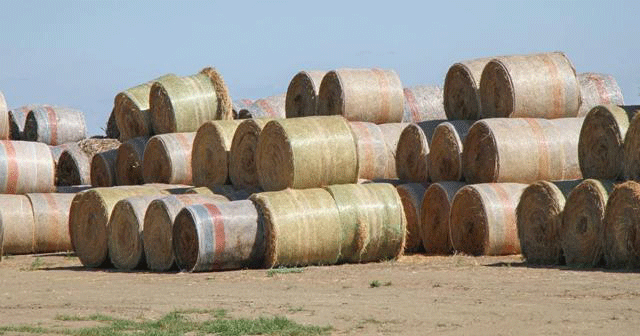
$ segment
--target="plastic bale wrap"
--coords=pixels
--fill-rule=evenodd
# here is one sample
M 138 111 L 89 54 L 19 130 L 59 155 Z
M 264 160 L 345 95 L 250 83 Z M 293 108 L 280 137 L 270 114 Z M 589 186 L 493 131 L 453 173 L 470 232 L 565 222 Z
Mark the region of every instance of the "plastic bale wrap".
M 34 233 L 35 247 L 34 252 L 39 253 L 49 253 L 69 251 L 73 250 L 69 233 L 69 216 L 71 204 L 75 194 L 69 193 L 33 193 L 26 195 L 30 202 L 33 211 L 34 225 Z
M 581 103 L 580 89 L 574 66 L 564 53 L 558 52 L 536 54 L 499 57 L 488 62 L 482 73 L 480 84 L 480 93 L 482 104 L 482 118 L 498 117 L 535 118 L 559 118 L 576 117 Z
M 531 183 L 541 180 L 555 181 L 580 179 L 582 176 L 578 162 L 578 143 L 580 131 L 584 118 L 564 118 L 551 120 L 543 119 L 513 118 L 497 118 L 477 121 L 470 129 L 464 143 L 463 156 L 463 168 L 465 179 L 468 183 L 503 182 Z
M 460 182 L 440 182 L 432 183 L 425 191 L 421 207 L 421 225 L 419 229 L 423 246 L 426 253 L 430 254 L 447 255 L 453 253 L 450 230 L 450 220 L 451 206 L 455 193 L 467 184 Z
M 15 109 L 9 110 L 9 130 L 10 136 L 8 137 L 12 140 L 24 140 L 24 130 L 26 122 L 27 114 L 34 108 L 41 106 L 36 104 L 28 104 Z
M 265 246 L 264 267 L 271 268 L 278 266 L 298 266 L 335 264 L 340 260 L 343 242 L 348 243 L 343 236 L 343 229 L 336 203 L 329 192 L 323 189 L 316 188 L 302 190 L 288 189 L 280 191 L 259 193 L 251 196 L 250 200 L 254 202 L 259 214 L 258 220 L 264 231 Z
M 136 185 L 143 184 L 144 180 L 142 167 L 145 148 L 150 138 L 148 137 L 135 137 L 123 143 L 118 147 L 117 151 L 115 169 L 116 167 L 115 176 L 117 185 Z
M 491 58 L 479 58 L 459 62 L 452 65 L 447 72 L 444 83 L 443 102 L 446 118 L 450 120 L 478 120 L 482 118 L 482 113 L 480 91 L 480 79 L 484 68 Z
M 462 157 L 463 149 L 463 145 L 469 130 L 474 121 L 466 120 L 452 120 L 452 121 L 441 123 L 434 130 L 430 145 L 427 163 L 427 169 L 431 181 L 459 181 L 463 179 Z
M 341 69 L 328 72 L 321 81 L 318 104 L 318 115 L 341 115 L 350 121 L 361 121 L 372 122 L 377 124 L 399 122 L 403 121 L 404 109 L 404 97 L 402 83 L 394 70 L 372 69 Z
M 259 221 L 258 213 L 253 203 L 248 200 L 231 202 L 198 204 L 187 206 L 177 215 L 173 229 L 175 258 L 179 268 L 191 272 L 226 270 L 261 266 L 264 261 L 265 246 L 263 222 Z
M 321 82 L 327 71 L 300 71 L 291 80 L 286 93 L 285 108 L 286 118 L 303 117 L 317 115 L 318 96 Z
M 196 186 L 208 186 L 229 184 L 229 153 L 234 135 L 238 126 L 243 121 L 237 120 L 223 120 L 221 121 L 210 121 L 203 124 L 198 130 L 193 141 L 191 157 L 191 164 L 193 175 L 193 184 Z
M 264 127 L 271 119 L 246 119 L 237 128 L 232 139 L 228 157 L 229 161 L 229 178 L 232 184 L 238 188 L 255 188 L 259 186 L 256 158 L 257 148 L 260 133 Z
M 240 110 L 238 117 L 239 119 L 258 118 L 285 118 L 285 102 L 286 98 L 285 94 L 281 94 L 262 98 L 257 100 L 251 105 L 245 109 Z
M 604 257 L 607 267 L 612 268 L 631 268 L 636 269 L 640 267 L 640 239 L 638 233 L 640 230 L 640 184 L 634 181 L 627 181 L 615 187 L 609 196 L 606 206 L 603 225 L 604 227 L 604 234 L 602 237 Z
M 74 144 L 70 144 L 68 148 L 64 150 L 60 156 L 56 169 L 56 186 L 87 185 L 91 184 L 90 172 L 92 159 L 95 154 L 118 148 L 120 142 L 115 139 L 86 139 Z
M 12 255 L 35 253 L 36 248 L 35 233 L 35 225 L 32 207 L 28 197 L 21 195 L 0 195 L 0 202 L 4 205 L 0 209 L 0 225 L 2 228 L 3 243 L 1 249 L 3 254 Z
M 396 152 L 395 161 L 397 176 L 402 180 L 414 182 L 426 182 L 429 178 L 428 165 L 431 140 L 436 127 L 445 120 L 434 120 L 410 124 L 404 129 L 399 138 Z
M 562 224 L 563 211 L 565 207 L 566 198 L 573 189 L 579 184 L 580 180 L 555 182 L 540 181 L 529 185 L 524 191 L 520 199 L 516 212 L 519 239 L 523 255 L 529 264 L 556 265 L 562 262 L 562 253 L 560 231 Z
M 423 200 L 426 189 L 430 184 L 425 183 L 412 183 L 395 186 L 402 202 L 406 219 L 406 228 L 405 251 L 410 252 L 418 252 L 424 249 L 420 232 L 422 214 L 421 213 Z
M 268 191 L 281 190 L 287 188 L 303 189 L 335 184 L 355 183 L 357 181 L 358 163 L 356 144 L 347 121 L 342 116 L 318 116 L 315 117 L 296 118 L 270 121 L 263 129 L 259 137 L 256 157 L 260 184 L 263 190 Z
M 395 159 L 398 140 L 402 131 L 409 125 L 405 123 L 394 123 L 378 125 L 373 123 L 365 122 L 349 122 L 357 147 L 358 159 L 359 165 L 358 178 L 371 180 L 376 179 L 392 179 L 397 178 Z
M 236 100 L 232 101 L 232 113 L 233 119 L 239 119 L 239 114 L 241 110 L 245 110 L 249 108 L 253 103 L 254 101 L 250 99 L 238 99 L 240 100 Z
M 413 122 L 418 122 L 432 120 L 439 120 L 447 118 L 443 106 L 443 91 L 439 86 L 431 85 L 422 85 L 403 89 L 404 98 L 403 121 L 408 123 Z
M 166 78 L 162 81 L 153 83 L 150 92 L 150 111 L 153 128 L 156 134 L 183 132 L 195 132 L 202 123 L 212 120 L 232 119 L 232 106 L 227 87 L 219 73 L 212 68 L 205 68 L 199 73 L 191 76 Z
M 43 106 L 34 107 L 27 115 L 24 131 L 25 140 L 41 142 L 50 145 L 57 145 L 72 142 L 76 142 L 87 138 L 87 132 L 84 114 L 82 111 L 70 108 L 63 107 Z
M 55 189 L 55 168 L 51 153 L 48 146 L 42 143 L 18 141 L 0 140 L 0 193 L 9 194 L 21 194 L 37 192 L 53 192 Z
M 143 155 L 143 177 L 145 182 L 150 183 L 192 184 L 192 173 L 191 160 L 193 143 L 196 133 L 172 133 L 153 136 L 148 142 Z
M 482 184 L 468 185 L 460 189 L 454 197 L 451 206 L 450 223 L 452 244 L 453 250 L 472 255 L 506 255 L 519 254 L 521 250 L 517 231 L 516 208 L 522 193 L 527 186 L 526 184 L 510 183 L 488 183 Z
M 586 116 L 589 111 L 594 107 L 600 105 L 614 104 L 615 105 L 624 105 L 624 100 L 621 90 L 613 76 L 607 74 L 593 73 L 581 73 L 577 75 L 580 86 L 581 96 L 581 103 L 578 116 Z

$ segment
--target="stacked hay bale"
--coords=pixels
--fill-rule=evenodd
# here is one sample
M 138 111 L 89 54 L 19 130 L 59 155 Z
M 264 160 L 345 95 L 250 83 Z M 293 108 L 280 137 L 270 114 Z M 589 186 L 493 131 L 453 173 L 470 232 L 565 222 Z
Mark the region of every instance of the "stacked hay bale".
M 90 173 L 91 185 L 94 187 L 110 187 L 116 185 L 116 159 L 118 151 L 117 149 L 112 149 L 107 151 L 96 153 L 91 160 L 90 169 Z
M 287 90 L 285 101 L 285 110 L 286 118 L 312 116 L 317 115 L 318 98 L 320 86 L 322 80 L 326 73 L 325 71 L 300 71 L 291 80 Z
M 146 183 L 192 184 L 191 153 L 196 132 L 191 133 L 170 133 L 153 136 L 148 142 L 143 154 L 143 177 Z
M 86 185 L 91 184 L 90 171 L 92 158 L 96 154 L 117 148 L 121 143 L 115 139 L 86 139 L 71 145 L 61 153 L 56 169 L 56 185 L 61 186 Z
M 5 140 L 0 140 L 0 170 L 0 193 L 9 194 L 21 194 L 39 192 L 53 192 L 55 189 L 55 167 L 49 147 L 43 143 Z
M 72 142 L 76 142 L 87 138 L 87 132 L 84 114 L 83 112 L 75 109 L 45 105 L 32 108 L 27 114 L 24 129 L 24 139 L 28 141 L 35 141 L 45 143 L 49 145 L 57 145 Z
M 577 77 L 580 85 L 581 97 L 581 103 L 578 116 L 586 116 L 591 109 L 599 105 L 624 105 L 624 101 L 622 93 L 614 77 L 607 74 L 592 73 L 580 73 Z
M 640 151 L 637 150 L 640 148 L 640 114 L 636 113 L 631 120 L 626 132 L 623 143 L 623 176 L 625 179 L 639 181 L 640 179 Z
M 453 120 L 448 122 L 444 122 L 436 126 L 433 132 L 428 154 L 427 167 L 428 174 L 431 181 L 459 181 L 463 179 L 462 157 L 463 149 L 463 145 L 473 121 L 463 120 Z
M 421 206 L 421 215 L 419 231 L 424 249 L 427 254 L 437 254 L 444 255 L 453 253 L 450 224 L 451 210 L 451 204 L 457 191 L 466 185 L 461 182 L 438 182 L 432 184 L 426 189 Z
M 142 168 L 145 148 L 150 138 L 148 137 L 142 136 L 140 137 L 133 138 L 123 143 L 118 147 L 115 166 L 116 166 L 115 175 L 117 185 L 139 185 L 144 183 L 144 180 Z
M 238 117 L 239 119 L 258 118 L 285 118 L 285 101 L 286 97 L 284 93 L 279 95 L 271 96 L 257 100 L 251 105 L 245 109 L 240 110 Z
M 633 181 L 627 181 L 615 187 L 608 200 L 606 207 L 602 229 L 603 231 L 602 249 L 597 251 L 604 254 L 604 258 L 608 267 L 613 268 L 631 268 L 636 269 L 640 267 L 640 241 L 638 233 L 640 230 L 640 184 Z
M 231 146 L 229 150 L 228 160 L 229 172 L 228 172 L 231 183 L 238 188 L 255 188 L 259 186 L 256 158 L 259 136 L 263 128 L 272 119 L 247 119 L 237 126 L 231 142 Z
M 14 140 L 24 140 L 24 130 L 28 113 L 33 109 L 41 105 L 33 104 L 28 104 L 15 109 L 9 110 L 9 126 L 10 134 L 9 139 Z
M 350 122 L 349 124 L 357 145 L 358 163 L 358 178 L 371 180 L 382 179 L 395 179 L 398 177 L 396 171 L 396 155 L 397 145 L 403 130 L 410 124 L 403 123 L 390 123 L 377 125 L 377 124 L 366 122 Z
M 443 92 L 440 87 L 431 85 L 422 85 L 403 89 L 404 97 L 404 105 L 403 122 L 418 122 L 430 120 L 436 120 L 445 119 L 446 116 L 443 105 Z
M 229 183 L 229 153 L 236 130 L 242 121 L 237 120 L 225 120 L 221 121 L 210 121 L 203 124 L 198 130 L 195 136 L 192 144 L 191 163 L 191 167 L 193 175 L 192 181 L 195 186 L 206 186 L 223 185 Z
M 445 120 L 432 120 L 430 121 L 421 122 L 411 124 L 404 129 L 399 138 L 395 157 L 397 175 L 400 179 L 413 182 L 427 182 L 429 178 L 428 165 L 430 148 L 430 144 L 435 128 Z
M 420 229 L 422 225 L 421 221 L 422 217 L 421 213 L 424 195 L 426 190 L 429 185 L 425 183 L 410 183 L 396 186 L 396 188 L 402 202 L 406 219 L 406 228 L 405 251 L 412 252 L 419 252 L 423 247 L 422 237 Z
M 453 64 L 449 69 L 446 75 L 444 83 L 443 100 L 443 105 L 447 119 L 452 120 L 477 120 L 482 118 L 482 109 L 480 92 L 479 88 L 482 71 L 491 58 L 480 58 L 478 59 L 466 60 Z
M 241 110 L 243 110 L 247 109 L 253 104 L 253 100 L 249 99 L 238 99 L 240 100 L 236 100 L 232 101 L 232 113 L 233 119 L 239 119 L 239 114 Z

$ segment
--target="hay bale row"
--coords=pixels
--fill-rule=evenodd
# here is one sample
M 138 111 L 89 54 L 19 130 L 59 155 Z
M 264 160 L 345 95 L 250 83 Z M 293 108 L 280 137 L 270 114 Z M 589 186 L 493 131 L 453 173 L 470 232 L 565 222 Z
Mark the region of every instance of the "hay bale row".
M 86 185 L 91 184 L 91 177 L 90 172 L 92 159 L 95 154 L 100 153 L 117 148 L 121 144 L 117 139 L 86 139 L 77 143 L 69 145 L 61 154 L 59 158 L 55 173 L 56 186 L 63 186 Z
M 117 150 L 115 170 L 116 185 L 139 185 L 144 183 L 143 168 L 144 149 L 151 138 L 144 136 L 143 136 L 130 139 L 120 145 Z
M 300 71 L 291 80 L 286 93 L 285 104 L 285 110 L 286 118 L 293 118 L 298 117 L 313 116 L 318 114 L 318 105 L 320 85 L 324 76 L 326 75 L 326 71 Z
M 142 170 L 144 181 L 148 183 L 192 184 L 192 174 L 191 157 L 193 144 L 196 133 L 172 133 L 156 135 L 149 140 L 144 150 Z
M 229 153 L 234 135 L 238 127 L 242 121 L 236 120 L 225 120 L 223 121 L 210 121 L 205 123 L 200 127 L 195 135 L 192 145 L 191 162 L 191 166 L 193 177 L 193 184 L 196 186 L 208 186 L 229 184 Z
M 418 122 L 430 120 L 435 120 L 446 119 L 446 116 L 443 105 L 443 92 L 440 87 L 432 85 L 421 85 L 403 89 L 404 99 L 403 117 L 402 122 Z
M 378 179 L 393 179 L 397 178 L 396 167 L 396 151 L 401 132 L 410 124 L 402 123 L 391 123 L 378 125 L 373 123 L 365 122 L 350 122 L 349 125 L 356 142 L 358 158 L 358 178 L 371 180 Z
M 76 142 L 87 138 L 87 132 L 84 113 L 78 110 L 64 107 L 56 107 L 45 105 L 32 108 L 27 114 L 23 134 L 25 140 L 40 142 L 50 145 L 57 145 L 72 142 Z

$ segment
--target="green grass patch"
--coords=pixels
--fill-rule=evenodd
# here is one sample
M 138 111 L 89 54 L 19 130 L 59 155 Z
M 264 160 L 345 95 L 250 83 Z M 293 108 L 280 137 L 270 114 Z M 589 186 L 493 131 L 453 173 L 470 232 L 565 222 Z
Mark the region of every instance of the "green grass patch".
M 302 273 L 304 272 L 304 268 L 272 268 L 274 269 L 270 269 L 266 272 L 268 277 L 272 277 L 277 274 L 285 274 L 298 273 Z
M 369 285 L 370 288 L 375 288 L 383 286 L 387 287 L 392 285 L 392 283 L 391 281 L 385 282 L 381 282 L 377 280 L 374 280 L 370 282 Z

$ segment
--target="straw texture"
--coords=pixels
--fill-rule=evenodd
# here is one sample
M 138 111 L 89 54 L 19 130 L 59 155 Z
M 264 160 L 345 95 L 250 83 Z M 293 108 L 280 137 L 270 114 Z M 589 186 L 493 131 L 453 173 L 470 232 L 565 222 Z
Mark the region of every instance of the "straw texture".
M 287 188 L 311 188 L 334 184 L 355 183 L 357 179 L 358 165 L 357 150 L 353 135 L 348 124 L 342 116 L 318 116 L 312 117 L 287 119 L 270 121 L 260 134 L 257 150 L 257 160 L 258 174 L 261 186 L 265 191 L 281 190 Z
M 0 223 L 3 233 L 2 253 L 11 255 L 35 253 L 36 248 L 34 219 L 32 207 L 28 197 L 21 195 L 0 195 L 0 201 L 3 205 L 0 209 Z
M 285 102 L 286 98 L 285 94 L 281 94 L 262 98 L 257 100 L 251 105 L 245 109 L 240 110 L 238 117 L 239 119 L 258 118 L 285 118 Z
M 519 118 L 499 118 L 480 120 L 473 124 L 464 142 L 463 163 L 463 170 L 466 181 L 470 183 L 497 182 L 507 182 L 530 183 L 540 180 L 546 180 L 550 181 L 580 179 L 582 176 L 578 162 L 578 143 L 580 131 L 584 118 L 564 118 L 552 120 Z
M 428 165 L 430 145 L 436 126 L 443 122 L 443 120 L 432 120 L 408 125 L 401 134 L 397 146 L 395 160 L 397 176 L 402 180 L 414 182 L 425 182 L 429 179 Z
M 576 117 L 581 103 L 580 90 L 574 67 L 564 53 L 558 52 L 515 56 L 499 57 L 488 62 L 483 71 L 480 83 L 480 92 L 482 104 L 482 118 L 501 117 L 534 118 L 559 118 Z
M 626 180 L 633 180 L 640 181 L 640 151 L 637 149 L 640 148 L 640 117 L 638 113 L 631 119 L 623 143 L 623 175 Z
M 421 206 L 421 224 L 419 231 L 424 249 L 427 254 L 437 254 L 444 255 L 451 254 L 453 250 L 450 232 L 450 222 L 451 204 L 455 194 L 459 190 L 467 184 L 460 182 L 440 182 L 433 183 L 426 189 Z
M 120 137 L 120 132 L 117 125 L 115 118 L 115 107 L 114 107 L 111 112 L 107 122 L 105 131 L 106 137 L 106 138 L 113 139 L 119 139 Z
M 603 240 L 606 265 L 610 268 L 640 268 L 640 242 L 638 235 L 640 228 L 640 184 L 633 181 L 628 181 L 615 187 L 608 200 L 604 217 L 604 233 Z
M 142 167 L 145 147 L 150 138 L 148 137 L 135 137 L 123 143 L 118 147 L 117 151 L 115 168 L 116 182 L 117 185 L 136 185 L 143 184 L 144 182 Z
M 616 105 L 624 105 L 624 100 L 621 90 L 613 76 L 607 74 L 593 73 L 580 73 L 577 77 L 580 85 L 581 95 L 581 103 L 578 116 L 585 116 L 594 106 L 611 104 Z
M 115 139 L 86 139 L 74 144 L 72 144 L 66 149 L 61 154 L 56 167 L 56 185 L 61 186 L 86 185 L 91 184 L 90 170 L 92 157 L 98 153 L 118 148 L 120 142 Z
M 32 192 L 53 192 L 55 188 L 55 168 L 51 153 L 47 145 L 40 143 L 17 141 L 2 140 L 0 143 L 0 193 L 11 194 L 22 194 Z
M 193 184 L 196 186 L 208 186 L 229 184 L 229 153 L 234 135 L 237 128 L 241 121 L 237 120 L 223 120 L 221 121 L 210 121 L 203 124 L 198 130 L 193 141 L 192 147 L 191 164 L 193 175 Z
M 116 160 L 118 149 L 112 149 L 107 151 L 98 153 L 92 157 L 90 171 L 91 185 L 94 187 L 108 187 L 116 185 Z
M 364 121 L 380 124 L 384 123 L 399 122 L 403 121 L 404 107 L 404 97 L 402 84 L 397 74 L 392 70 L 375 69 L 341 69 L 328 72 L 324 77 L 320 85 L 318 115 L 341 115 L 351 121 Z
M 465 186 L 456 193 L 452 202 L 450 220 L 452 245 L 454 250 L 472 255 L 500 255 L 519 254 L 521 250 L 518 236 L 516 218 L 516 208 L 522 193 L 528 185 L 513 183 L 489 183 Z
M 320 85 L 326 71 L 300 71 L 291 80 L 286 93 L 285 106 L 286 118 L 300 117 L 317 115 L 317 108 Z
M 402 122 L 418 122 L 430 120 L 437 120 L 446 119 L 443 104 L 443 91 L 439 86 L 431 85 L 422 85 L 403 89 L 404 99 L 403 117 Z
M 78 110 L 64 107 L 39 106 L 34 108 L 27 114 L 24 132 L 24 136 L 27 141 L 35 141 L 45 143 L 49 145 L 57 145 L 70 142 L 76 142 L 87 138 L 87 132 L 85 120 L 83 112 Z
M 403 123 L 392 123 L 379 125 L 367 122 L 350 122 L 349 124 L 357 145 L 358 160 L 359 164 L 358 178 L 371 180 L 376 179 L 393 179 L 397 178 L 395 159 L 396 155 L 397 144 L 401 133 L 409 124 Z
M 34 252 L 39 253 L 48 253 L 68 251 L 73 250 L 69 233 L 69 216 L 71 204 L 75 194 L 47 193 L 33 193 L 26 195 L 30 202 L 33 213 L 34 223 L 34 235 L 35 247 Z
M 443 96 L 443 105 L 447 119 L 452 120 L 477 120 L 482 118 L 481 98 L 479 89 L 482 71 L 491 58 L 479 58 L 459 62 L 452 65 L 449 69 L 445 78 Z
M 145 182 L 150 183 L 156 182 L 160 183 L 181 184 L 192 184 L 192 176 L 191 157 L 193 144 L 196 132 L 190 133 L 172 133 L 153 136 L 148 142 L 143 155 L 143 177 Z
M 420 232 L 422 214 L 421 213 L 423 200 L 426 189 L 430 184 L 424 183 L 411 183 L 395 186 L 402 202 L 406 219 L 406 234 L 405 251 L 412 252 L 416 252 L 422 250 L 423 248 L 422 238 Z
M 250 99 L 238 99 L 240 100 L 236 100 L 232 101 L 232 111 L 233 119 L 239 119 L 239 114 L 241 110 L 247 109 L 252 105 L 254 101 Z
M 257 146 L 260 134 L 264 126 L 272 119 L 246 119 L 237 128 L 233 136 L 229 153 L 229 178 L 232 184 L 238 188 L 255 188 L 259 186 L 259 182 L 256 161 Z
M 427 163 L 427 169 L 429 176 L 432 181 L 458 181 L 463 179 L 462 157 L 463 149 L 463 145 L 469 130 L 474 121 L 466 120 L 452 120 L 452 121 L 441 123 L 434 130 L 430 145 Z
M 6 101 L 3 93 L 0 90 L 0 139 L 5 140 L 10 140 L 10 128 L 9 113 Z

